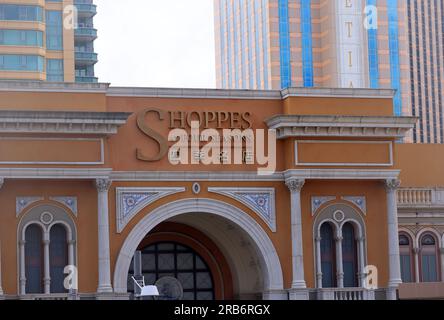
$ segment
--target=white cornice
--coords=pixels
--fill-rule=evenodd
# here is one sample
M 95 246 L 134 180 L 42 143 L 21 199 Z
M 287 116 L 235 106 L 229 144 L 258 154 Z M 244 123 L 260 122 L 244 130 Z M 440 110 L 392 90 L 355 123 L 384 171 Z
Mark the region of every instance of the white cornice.
M 88 134 L 105 135 L 116 134 L 118 128 L 126 123 L 127 119 L 131 114 L 123 112 L 75 112 L 53 111 L 22 111 L 0 110 L 0 133 L 55 133 L 78 134 Z
M 90 84 L 72 83 L 55 83 L 32 81 L 10 81 L 4 80 L 0 82 L 0 91 L 17 92 L 57 92 L 61 93 L 65 92 L 88 93 L 102 93 L 108 96 L 141 97 L 166 98 L 184 98 L 219 99 L 257 99 L 268 100 L 266 99 L 281 100 L 290 97 L 308 97 L 363 98 L 392 98 L 394 95 L 394 91 L 389 89 L 360 89 L 338 88 L 290 88 L 282 90 L 251 90 L 229 89 L 205 89 L 183 88 L 159 88 L 153 87 L 149 88 L 139 87 L 111 87 L 109 83 L 94 83 Z
M 399 138 L 404 137 L 407 132 L 412 129 L 417 121 L 416 117 L 367 116 L 344 116 L 322 115 L 277 115 L 265 120 L 269 128 L 277 130 L 277 138 L 282 139 L 290 137 L 318 137 L 322 136 L 339 137 L 392 137 Z
M 0 177 L 8 179 L 77 179 L 86 179 L 109 178 L 112 171 L 112 169 L 105 168 L 103 169 L 92 169 L 58 168 L 0 168 Z
M 283 174 L 278 172 L 271 175 L 258 175 L 256 171 L 228 172 L 224 172 L 216 171 L 212 172 L 186 171 L 116 171 L 112 173 L 112 180 L 117 181 L 193 181 L 268 181 L 283 181 Z
M 114 181 L 144 181 L 148 182 L 169 181 L 234 181 L 238 182 L 243 181 L 282 181 L 290 179 L 306 179 L 347 180 L 376 180 L 397 179 L 401 170 L 345 169 L 293 169 L 267 176 L 258 175 L 256 171 L 244 172 L 195 172 L 189 171 L 185 172 L 167 171 L 114 171 L 109 168 L 86 168 L 82 169 L 70 168 L 0 168 L 0 177 L 6 179 L 94 179 L 103 178 L 110 179 Z
M 169 88 L 141 88 L 119 87 L 110 87 L 107 91 L 107 96 L 139 97 L 166 98 L 182 98 L 205 99 L 241 99 L 282 100 L 281 91 L 277 90 L 237 90 L 215 89 L 191 89 Z
M 110 85 L 107 83 L 66 83 L 31 81 L 14 81 L 0 80 L 0 91 L 17 92 L 53 92 L 76 93 L 105 93 Z
M 297 179 L 332 180 L 378 180 L 397 179 L 400 173 L 400 170 L 385 170 L 347 169 L 293 169 L 283 172 L 285 180 L 293 179 Z

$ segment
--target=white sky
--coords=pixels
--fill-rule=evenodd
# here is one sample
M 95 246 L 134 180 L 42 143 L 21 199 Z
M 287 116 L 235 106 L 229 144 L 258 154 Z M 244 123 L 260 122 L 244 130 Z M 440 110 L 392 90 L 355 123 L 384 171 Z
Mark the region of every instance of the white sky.
M 100 56 L 95 70 L 100 82 L 109 82 L 114 86 L 161 87 L 215 88 L 215 59 L 213 9 L 213 0 L 95 0 L 98 12 L 94 19 L 95 26 L 98 30 L 99 36 L 95 43 L 95 50 Z

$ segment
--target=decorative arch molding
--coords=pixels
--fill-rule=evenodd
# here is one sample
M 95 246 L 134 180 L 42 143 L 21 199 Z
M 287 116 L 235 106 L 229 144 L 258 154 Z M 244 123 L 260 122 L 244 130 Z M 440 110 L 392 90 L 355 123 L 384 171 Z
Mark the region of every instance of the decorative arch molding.
M 232 205 L 217 200 L 205 198 L 200 198 L 196 199 L 183 199 L 163 205 L 155 209 L 145 216 L 132 230 L 127 237 L 120 250 L 117 260 L 114 273 L 114 289 L 116 293 L 127 293 L 127 275 L 131 261 L 133 255 L 140 243 L 150 231 L 162 222 L 179 215 L 189 213 L 207 213 L 222 217 L 237 225 L 249 235 L 257 248 L 263 266 L 264 280 L 264 292 L 277 291 L 282 291 L 284 288 L 281 264 L 275 248 L 269 237 L 257 221 L 240 209 Z
M 341 250 L 336 256 L 336 266 L 337 270 L 336 279 L 338 287 L 342 288 L 344 285 L 344 273 L 342 265 L 342 231 L 344 225 L 348 223 L 352 224 L 356 232 L 355 236 L 357 243 L 357 257 L 359 286 L 363 287 L 365 274 L 364 271 L 367 263 L 366 244 L 366 231 L 365 222 L 361 213 L 353 204 L 349 204 L 342 202 L 335 202 L 326 206 L 320 210 L 315 218 L 313 226 L 314 252 L 314 260 L 316 268 L 315 278 L 317 288 L 322 288 L 322 283 L 323 279 L 321 263 L 321 227 L 324 223 L 328 223 L 332 226 L 336 243 L 336 251 Z
M 437 241 L 438 248 L 443 248 L 444 246 L 444 242 L 442 241 L 444 236 L 444 235 L 441 236 L 438 230 L 435 229 L 430 227 L 425 227 L 418 231 L 415 238 L 414 239 L 414 246 L 415 244 L 416 248 L 420 248 L 420 240 L 423 235 L 428 233 L 433 235 Z
M 413 249 L 417 249 L 418 248 L 417 245 L 416 236 L 412 231 L 408 229 L 403 227 L 399 227 L 398 234 L 402 234 L 402 233 L 406 234 L 409 238 L 409 239 L 412 243 L 412 247 Z
M 315 196 L 311 198 L 311 210 L 312 216 L 316 216 L 320 212 L 326 207 L 332 204 L 339 203 L 346 203 L 351 204 L 359 210 L 360 214 L 361 212 L 364 217 L 367 213 L 366 198 L 365 196 L 343 196 L 338 199 L 336 196 Z

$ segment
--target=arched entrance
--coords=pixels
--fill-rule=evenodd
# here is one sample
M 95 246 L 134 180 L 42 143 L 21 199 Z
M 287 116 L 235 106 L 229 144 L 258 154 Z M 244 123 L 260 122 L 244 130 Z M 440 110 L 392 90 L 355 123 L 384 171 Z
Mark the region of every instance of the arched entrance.
M 123 244 L 117 260 L 114 275 L 114 289 L 116 293 L 126 293 L 128 272 L 134 254 L 146 237 L 158 226 L 165 221 L 183 224 L 198 230 L 211 239 L 226 259 L 232 276 L 233 298 L 249 299 L 260 298 L 276 298 L 283 299 L 287 297 L 283 287 L 283 278 L 281 266 L 277 253 L 271 241 L 266 233 L 258 223 L 246 213 L 234 206 L 220 201 L 209 199 L 185 199 L 166 204 L 155 209 L 143 218 L 132 230 Z
M 233 299 L 232 277 L 230 268 L 223 254 L 215 243 L 202 232 L 185 224 L 170 222 L 163 222 L 152 230 L 140 244 L 134 259 L 139 260 L 139 263 L 131 263 L 128 275 L 128 292 L 133 293 L 136 288 L 131 276 L 138 277 L 143 276 L 147 285 L 153 284 L 164 277 L 175 277 L 182 285 L 184 300 L 214 300 Z

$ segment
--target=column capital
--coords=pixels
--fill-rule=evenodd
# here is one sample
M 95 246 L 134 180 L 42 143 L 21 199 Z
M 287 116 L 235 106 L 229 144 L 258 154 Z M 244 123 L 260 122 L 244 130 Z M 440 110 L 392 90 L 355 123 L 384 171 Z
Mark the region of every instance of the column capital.
M 290 178 L 285 181 L 285 183 L 288 188 L 291 192 L 300 192 L 305 183 L 305 181 L 304 179 Z
M 416 247 L 415 246 L 412 250 L 414 254 L 419 254 L 420 252 L 420 248 Z
M 76 240 L 70 240 L 66 242 L 68 243 L 66 244 L 71 245 L 75 245 L 76 244 Z
M 444 254 L 444 248 L 440 248 L 440 253 L 443 254 Z
M 97 189 L 98 192 L 106 192 L 108 191 L 110 187 L 112 182 L 110 179 L 100 178 L 95 180 L 95 185 Z
M 0 189 L 3 187 L 5 180 L 3 177 L 0 177 Z
M 315 242 L 321 242 L 322 239 L 321 236 L 316 236 L 315 238 Z
M 386 180 L 385 181 L 385 186 L 388 192 L 389 191 L 394 191 L 400 187 L 401 181 L 398 179 L 388 179 Z

